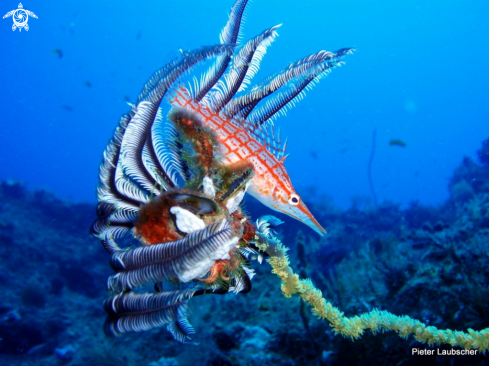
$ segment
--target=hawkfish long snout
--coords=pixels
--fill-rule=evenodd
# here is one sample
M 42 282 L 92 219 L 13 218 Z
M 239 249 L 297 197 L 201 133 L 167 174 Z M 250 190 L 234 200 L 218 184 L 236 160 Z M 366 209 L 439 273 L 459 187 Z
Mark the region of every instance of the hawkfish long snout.
M 247 192 L 263 204 L 274 210 L 285 214 L 307 225 L 321 236 L 327 233 L 326 231 L 319 223 L 312 214 L 300 197 L 300 196 L 295 193 L 290 194 L 287 200 L 271 195 L 264 194 L 257 187 L 254 181 Z
M 322 227 L 309 210 L 305 204 L 301 201 L 298 206 L 288 212 L 280 211 L 287 214 L 293 217 L 302 222 L 311 228 L 315 231 L 322 236 L 326 234 L 326 230 Z

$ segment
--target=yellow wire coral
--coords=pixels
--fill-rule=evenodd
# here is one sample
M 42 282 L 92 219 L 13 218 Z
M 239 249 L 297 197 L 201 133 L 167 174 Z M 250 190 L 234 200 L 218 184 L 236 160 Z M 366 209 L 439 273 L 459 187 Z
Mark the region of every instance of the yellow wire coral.
M 321 319 L 327 319 L 336 334 L 340 334 L 353 340 L 360 338 L 366 329 L 370 329 L 374 333 L 391 330 L 397 332 L 399 336 L 406 339 L 411 335 L 418 341 L 430 344 L 448 344 L 462 347 L 466 349 L 477 349 L 483 352 L 489 349 L 489 327 L 479 332 L 469 328 L 467 332 L 447 330 L 441 330 L 433 326 L 428 326 L 420 321 L 406 316 L 397 316 L 386 311 L 376 309 L 358 316 L 348 317 L 322 297 L 321 291 L 316 288 L 310 280 L 301 280 L 289 265 L 289 260 L 286 253 L 288 249 L 277 239 L 270 236 L 259 235 L 255 238 L 259 249 L 270 255 L 267 260 L 272 268 L 272 273 L 276 274 L 282 281 L 281 289 L 285 297 L 289 298 L 296 293 L 301 299 L 311 306 L 312 313 Z

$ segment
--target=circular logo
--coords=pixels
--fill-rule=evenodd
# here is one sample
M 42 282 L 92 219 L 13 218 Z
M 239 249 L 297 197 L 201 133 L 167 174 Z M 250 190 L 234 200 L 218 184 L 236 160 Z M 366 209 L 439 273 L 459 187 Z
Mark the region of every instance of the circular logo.
M 13 21 L 16 26 L 20 28 L 24 27 L 27 24 L 28 20 L 28 16 L 27 12 L 23 9 L 18 9 L 14 12 L 13 17 Z

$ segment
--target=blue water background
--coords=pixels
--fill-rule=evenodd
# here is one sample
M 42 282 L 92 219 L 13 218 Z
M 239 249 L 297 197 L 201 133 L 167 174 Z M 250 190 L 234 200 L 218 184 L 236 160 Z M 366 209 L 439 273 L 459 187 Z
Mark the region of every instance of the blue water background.
M 405 203 L 414 200 L 435 205 L 448 197 L 447 181 L 464 156 L 474 156 L 482 141 L 489 137 L 489 24 L 489 1 L 326 1 L 256 0 L 249 6 L 244 31 L 244 40 L 269 27 L 281 23 L 280 36 L 268 51 L 256 81 L 302 57 L 322 49 L 334 51 L 344 47 L 355 47 L 358 51 L 346 58 L 346 64 L 326 77 L 286 116 L 275 122 L 289 139 L 287 167 L 296 190 L 301 194 L 312 186 L 332 196 L 336 205 L 348 207 L 353 196 L 370 196 L 367 173 L 373 131 L 377 130 L 377 145 L 371 173 L 379 199 Z M 24 8 L 33 11 L 40 19 L 29 18 L 29 31 L 12 31 L 12 18 L 0 19 L 0 179 L 22 180 L 32 188 L 45 188 L 74 201 L 95 201 L 98 167 L 105 147 L 121 115 L 129 110 L 124 97 L 134 102 L 143 85 L 153 72 L 178 54 L 178 49 L 192 49 L 202 45 L 218 43 L 218 35 L 226 20 L 232 1 L 85 1 L 81 2 L 23 1 Z M 18 2 L 3 0 L 0 9 L 2 15 L 18 7 Z M 406 141 L 407 147 L 389 146 L 391 138 Z M 54 49 L 60 49 L 64 57 L 60 58 Z

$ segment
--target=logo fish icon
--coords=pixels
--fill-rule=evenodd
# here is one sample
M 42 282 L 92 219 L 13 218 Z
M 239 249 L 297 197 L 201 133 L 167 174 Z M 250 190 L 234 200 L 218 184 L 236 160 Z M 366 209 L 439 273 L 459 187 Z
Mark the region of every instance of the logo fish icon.
M 33 12 L 23 9 L 23 5 L 19 2 L 18 8 L 11 11 L 4 15 L 3 18 L 4 19 L 8 17 L 12 16 L 13 20 L 12 30 L 14 31 L 18 28 L 20 32 L 23 27 L 27 32 L 29 29 L 29 27 L 27 23 L 28 21 L 29 15 L 37 19 L 38 18 Z

